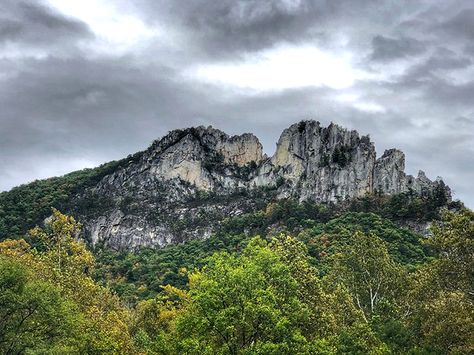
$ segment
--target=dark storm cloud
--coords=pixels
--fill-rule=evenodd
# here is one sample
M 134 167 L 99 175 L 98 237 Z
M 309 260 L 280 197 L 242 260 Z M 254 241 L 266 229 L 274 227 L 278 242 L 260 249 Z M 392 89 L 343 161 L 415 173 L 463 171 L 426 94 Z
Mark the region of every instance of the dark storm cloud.
M 304 38 L 311 30 L 317 18 L 321 15 L 314 6 L 309 3 L 304 3 L 293 6 L 289 6 L 283 2 L 269 2 L 256 0 L 243 2 L 227 0 L 216 2 L 211 7 L 207 1 L 197 2 L 190 2 L 184 14 L 186 22 L 189 26 L 207 40 L 211 51 L 234 50 L 238 49 L 255 50 L 266 47 L 276 42 L 287 41 Z M 180 4 L 173 8 L 175 14 L 182 8 Z
M 0 42 L 27 43 L 33 45 L 47 45 L 54 43 L 91 36 L 89 29 L 85 24 L 73 19 L 68 18 L 42 4 L 36 2 L 17 0 L 4 0 L 2 3 L 2 11 L 0 15 Z
M 139 149 L 143 149 L 155 139 L 161 136 L 171 129 L 195 124 L 193 112 L 198 105 L 189 106 L 192 101 L 205 103 L 205 98 L 196 96 L 190 88 L 174 84 L 166 68 L 154 68 L 154 74 L 141 70 L 125 60 L 102 60 L 90 61 L 83 58 L 69 59 L 48 58 L 44 60 L 31 60 L 22 64 L 23 69 L 10 79 L 2 82 L 0 94 L 0 105 L 3 109 L 0 115 L 0 165 L 9 168 L 0 170 L 0 180 L 3 188 L 18 184 L 21 176 L 27 180 L 51 175 L 62 174 L 85 165 L 95 165 L 108 160 L 121 158 Z M 76 161 L 77 165 L 70 165 Z
M 474 37 L 474 8 L 466 8 L 461 10 L 454 16 L 434 26 L 434 28 L 440 32 L 445 34 L 450 35 L 455 38 L 467 40 L 472 40 Z M 467 1 L 465 5 L 471 5 Z
M 179 2 L 156 0 L 139 0 L 136 11 L 149 21 L 167 24 L 186 34 L 191 39 L 189 46 L 197 45 L 200 50 L 216 58 L 223 57 L 234 57 L 246 52 L 256 51 L 284 43 L 296 44 L 309 41 L 322 46 L 332 47 L 337 44 L 339 34 L 349 34 L 354 26 L 361 26 L 362 32 L 350 39 L 356 46 L 370 38 L 371 30 L 393 24 L 398 24 L 398 16 L 411 11 L 414 7 L 411 1 L 402 0 L 387 7 L 383 3 L 372 0 L 343 0 L 339 1 L 325 0 L 303 0 L 299 1 L 285 0 L 262 1 L 258 0 L 203 0 Z M 370 26 L 367 22 L 368 18 L 373 22 Z
M 407 154 L 407 171 L 415 175 L 420 168 L 431 178 L 442 175 L 462 200 L 474 205 L 471 184 L 474 179 L 474 134 L 473 73 L 474 47 L 470 40 L 473 36 L 472 6 L 467 1 L 401 1 L 386 3 L 373 0 L 244 1 L 232 0 L 162 1 L 158 0 L 114 1 L 120 13 L 136 16 L 150 26 L 159 25 L 173 42 L 170 50 L 160 37 L 124 54 L 107 48 L 95 51 L 98 34 L 78 20 L 66 16 L 40 2 L 32 1 L 4 1 L 0 21 L 0 173 L 0 190 L 40 177 L 49 176 L 123 157 L 147 146 L 152 141 L 172 129 L 195 125 L 212 125 L 230 133 L 254 132 L 262 141 L 267 153 L 272 154 L 280 132 L 292 123 L 302 119 L 315 118 L 326 124 L 332 121 L 372 136 L 380 156 L 384 149 L 398 147 Z M 297 46 L 309 44 L 336 54 L 341 50 L 352 53 L 356 69 L 379 75 L 374 78 L 356 80 L 352 88 L 337 90 L 322 86 L 263 92 L 246 92 L 226 86 L 206 84 L 182 74 L 189 65 L 239 64 L 242 58 L 282 44 Z M 359 105 L 337 98 L 342 94 L 356 94 Z M 21 47 L 20 53 L 9 54 L 6 44 Z
M 405 73 L 392 82 L 386 85 L 394 90 L 408 93 L 409 91 L 416 93 L 418 97 L 423 99 L 423 102 L 451 108 L 473 108 L 474 79 L 470 81 L 470 76 L 460 75 L 463 81 L 455 80 L 449 75 L 460 70 L 465 70 L 471 67 L 474 59 L 464 55 L 459 55 L 452 51 L 442 47 L 435 49 L 431 56 L 408 68 Z
M 187 32 L 197 40 L 204 50 L 214 55 L 234 55 L 240 51 L 251 51 L 261 49 L 283 41 L 303 40 L 310 34 L 318 35 L 318 31 L 314 29 L 320 17 L 324 15 L 323 11 L 310 1 L 305 1 L 293 5 L 287 1 L 265 1 L 255 0 L 243 1 L 225 0 L 219 1 L 199 0 L 197 1 L 176 2 L 162 1 L 144 1 L 144 6 L 152 11 L 151 21 L 158 19 L 180 26 L 183 31 Z M 150 11 L 145 13 L 150 16 Z
M 41 149 L 43 144 L 55 145 L 54 154 L 63 152 L 69 154 L 78 147 L 95 149 L 98 144 L 110 151 L 117 149 L 113 142 L 119 143 L 132 133 L 137 134 L 141 124 L 149 117 L 157 113 L 165 114 L 163 120 L 179 107 L 183 107 L 187 88 L 180 88 L 174 85 L 167 69 L 163 67 L 154 68 L 155 73 L 149 73 L 136 68 L 125 60 L 102 60 L 90 61 L 84 58 L 62 59 L 52 57 L 45 60 L 30 60 L 23 63 L 24 69 L 2 85 L 0 93 L 0 105 L 4 107 L 0 126 L 6 137 L 1 143 L 3 150 L 10 148 L 17 149 Z M 23 145 L 9 144 L 10 141 L 23 142 Z
M 423 53 L 426 49 L 426 45 L 422 42 L 412 38 L 408 38 L 404 37 L 396 39 L 377 35 L 372 39 L 372 43 L 373 51 L 371 55 L 371 59 L 377 61 L 387 61 L 406 57 Z

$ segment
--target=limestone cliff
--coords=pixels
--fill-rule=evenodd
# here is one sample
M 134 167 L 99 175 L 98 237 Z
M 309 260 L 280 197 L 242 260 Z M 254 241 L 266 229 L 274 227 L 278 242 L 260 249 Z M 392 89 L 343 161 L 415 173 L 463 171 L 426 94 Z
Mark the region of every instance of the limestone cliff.
M 276 176 L 284 179 L 288 184 L 281 189 L 281 196 L 295 196 L 302 200 L 311 200 L 323 202 L 336 201 L 371 193 L 373 185 L 372 176 L 375 160 L 375 148 L 367 136 L 360 137 L 356 131 L 349 131 L 334 124 L 322 128 L 317 121 L 305 121 L 291 126 L 283 132 L 277 144 L 277 149 L 275 154 L 260 171 L 256 180 L 257 185 L 267 185 L 272 183 Z
M 385 150 L 383 155 L 375 161 L 373 192 L 385 194 L 394 194 L 411 191 L 420 195 L 428 193 L 438 187 L 443 186 L 441 177 L 438 177 L 434 182 L 427 178 L 424 172 L 420 170 L 416 178 L 410 175 L 405 175 L 405 156 L 402 151 L 395 149 Z M 450 195 L 449 188 L 444 187 L 446 194 Z
M 449 188 L 445 187 L 441 180 L 431 181 L 421 171 L 416 178 L 405 174 L 405 157 L 401 151 L 394 149 L 388 150 L 377 160 L 374 145 L 367 136 L 361 136 L 355 131 L 349 131 L 335 124 L 323 127 L 317 121 L 302 121 L 284 130 L 278 141 L 275 154 L 268 159 L 263 153 L 262 146 L 257 138 L 251 134 L 231 136 L 211 127 L 200 127 L 173 131 L 151 145 L 149 149 L 131 157 L 128 163 L 105 177 L 96 185 L 78 194 L 73 205 L 81 206 L 87 203 L 94 207 L 75 211 L 85 225 L 86 237 L 94 244 L 102 243 L 117 249 L 144 246 L 162 246 L 197 238 L 204 238 L 212 233 L 212 225 L 229 216 L 256 209 L 259 203 L 275 198 L 295 198 L 301 201 L 334 202 L 370 194 L 392 194 L 409 191 L 420 194 L 442 187 L 445 194 L 449 196 Z

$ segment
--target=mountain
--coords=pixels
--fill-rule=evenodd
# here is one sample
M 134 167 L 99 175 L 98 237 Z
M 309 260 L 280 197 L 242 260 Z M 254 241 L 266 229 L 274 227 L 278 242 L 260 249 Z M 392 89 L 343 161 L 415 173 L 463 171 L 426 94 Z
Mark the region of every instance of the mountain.
M 390 149 L 377 159 L 374 143 L 367 137 L 334 124 L 324 127 L 317 121 L 301 121 L 284 130 L 279 138 L 275 154 L 271 157 L 266 156 L 257 137 L 248 133 L 232 136 L 211 127 L 198 127 L 172 131 L 145 150 L 118 162 L 113 162 L 98 168 L 43 182 L 37 182 L 0 194 L 0 230 L 21 234 L 27 227 L 42 222 L 51 206 L 59 208 L 77 217 L 84 225 L 85 238 L 95 245 L 100 244 L 115 249 L 130 249 L 146 246 L 164 246 L 194 239 L 207 238 L 225 218 L 259 210 L 272 200 L 290 199 L 327 204 L 341 203 L 366 196 L 378 196 L 404 194 L 415 196 L 435 196 L 444 202 L 449 202 L 451 198 L 450 190 L 439 177 L 431 182 L 421 170 L 416 178 L 405 174 L 405 155 L 400 150 Z M 17 206 L 20 202 L 25 204 L 25 199 L 38 206 L 36 210 L 27 206 Z

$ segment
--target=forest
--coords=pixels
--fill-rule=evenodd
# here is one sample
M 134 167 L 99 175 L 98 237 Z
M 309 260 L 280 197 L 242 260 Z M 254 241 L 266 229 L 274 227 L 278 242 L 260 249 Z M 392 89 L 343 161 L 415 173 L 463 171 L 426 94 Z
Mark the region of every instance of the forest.
M 0 241 L 0 353 L 5 354 L 469 354 L 474 352 L 474 213 L 466 208 L 444 209 L 430 228 L 428 238 L 401 227 L 375 211 L 340 211 L 332 214 L 317 205 L 301 207 L 290 202 L 269 203 L 265 210 L 225 221 L 219 231 L 208 240 L 198 240 L 157 250 L 147 249 L 136 252 L 119 252 L 101 248 L 92 249 L 79 238 L 81 226 L 74 218 L 54 209 L 51 217 L 43 227 L 33 227 L 25 235 Z M 267 234 L 265 226 L 284 219 L 285 227 Z

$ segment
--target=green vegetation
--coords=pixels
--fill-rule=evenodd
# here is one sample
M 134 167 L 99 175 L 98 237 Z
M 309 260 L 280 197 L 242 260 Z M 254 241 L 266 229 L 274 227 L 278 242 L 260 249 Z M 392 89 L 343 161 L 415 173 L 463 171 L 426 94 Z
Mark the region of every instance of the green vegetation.
M 332 263 L 331 256 L 340 251 L 352 239 L 354 232 L 373 233 L 382 237 L 392 257 L 399 262 L 413 268 L 427 260 L 428 249 L 422 245 L 419 236 L 409 230 L 398 227 L 388 220 L 371 213 L 345 213 L 340 217 L 329 219 L 327 210 L 311 204 L 304 206 L 288 201 L 268 205 L 266 210 L 225 220 L 216 234 L 206 240 L 194 240 L 186 243 L 157 250 L 153 249 L 143 249 L 139 252 L 115 252 L 108 249 L 101 249 L 96 251 L 99 266 L 96 271 L 96 279 L 107 280 L 109 286 L 131 305 L 139 300 L 155 296 L 162 291 L 161 285 L 168 284 L 178 287 L 185 287 L 187 280 L 184 271 L 203 267 L 207 258 L 217 251 L 226 251 L 230 253 L 239 253 L 246 246 L 253 235 L 261 235 L 270 240 L 272 235 L 267 233 L 271 228 L 293 234 L 307 246 L 310 262 L 318 267 L 319 273 L 324 274 Z M 320 221 L 330 219 L 326 223 L 307 218 L 311 215 Z
M 85 169 L 68 174 L 61 177 L 56 177 L 43 180 L 37 180 L 31 183 L 16 187 L 9 191 L 0 193 L 0 241 L 8 237 L 19 236 L 24 234 L 51 214 L 51 207 L 58 208 L 62 210 L 66 210 L 70 209 L 69 202 L 75 194 L 81 192 L 87 187 L 95 185 L 106 175 L 114 171 L 120 166 L 124 166 L 134 160 L 138 159 L 140 153 L 120 161 L 115 161 L 105 164 L 93 169 Z M 87 209 L 93 206 L 99 206 L 103 204 L 98 204 L 92 201 L 85 201 L 85 205 L 80 207 Z
M 83 243 L 75 240 L 74 236 L 80 230 L 80 225 L 71 217 L 65 216 L 54 209 L 52 218 L 45 229 L 36 228 L 30 231 L 30 239 L 36 242 L 36 249 L 23 240 L 6 240 L 0 244 L 0 354 L 96 354 L 100 353 L 115 354 L 131 353 L 131 339 L 128 334 L 130 311 L 121 306 L 120 300 L 107 289 L 96 284 L 90 274 L 95 264 L 93 255 L 86 249 Z
M 132 212 L 140 207 L 140 203 L 133 196 L 133 188 L 121 199 L 115 199 L 108 194 L 98 194 L 86 189 L 96 185 L 105 176 L 138 161 L 144 153 L 139 152 L 122 160 L 108 163 L 93 169 L 86 169 L 58 177 L 37 181 L 16 187 L 9 191 L 0 193 L 0 239 L 21 237 L 30 229 L 40 224 L 49 216 L 52 206 L 76 217 L 85 216 L 96 217 L 113 207 L 119 208 L 124 212 Z M 385 196 L 371 195 L 335 205 L 329 203 L 323 206 L 318 206 L 308 203 L 300 205 L 294 201 L 283 201 L 278 208 L 286 210 L 276 220 L 286 219 L 285 224 L 290 230 L 304 219 L 311 219 L 325 222 L 330 218 L 349 211 L 358 212 L 371 212 L 394 221 L 406 221 L 423 222 L 439 218 L 439 209 L 444 206 L 461 208 L 461 204 L 457 202 L 449 204 L 445 192 L 445 187 L 441 182 L 434 191 L 426 191 L 420 196 L 411 191 L 393 196 Z M 187 203 L 191 206 L 202 206 L 203 202 L 240 203 L 244 212 L 254 211 L 262 208 L 275 198 L 278 189 L 288 183 L 280 176 L 273 187 L 236 191 L 227 195 L 221 195 L 197 191 L 194 199 L 190 197 Z M 225 164 L 222 154 L 210 154 L 204 162 L 204 167 L 214 171 L 229 172 L 243 180 L 248 180 L 257 167 L 255 161 L 240 167 L 234 164 Z M 171 229 L 179 232 L 188 226 L 203 222 L 203 226 L 213 227 L 221 221 L 221 216 L 193 216 L 182 223 L 171 216 Z M 324 155 L 321 162 L 322 166 L 328 165 L 332 162 L 343 166 L 348 163 L 350 146 L 338 146 L 331 156 Z M 145 211 L 150 221 L 166 219 L 166 214 L 158 210 Z M 178 131 L 176 137 L 169 137 L 168 145 L 189 133 L 200 139 L 195 129 Z M 166 185 L 156 185 L 154 198 L 158 201 L 166 191 Z M 160 141 L 155 141 L 149 149 L 159 149 Z
M 23 239 L 7 239 L 0 243 L 0 354 L 468 354 L 474 351 L 474 212 L 462 208 L 457 211 L 444 210 L 431 228 L 431 236 L 423 237 L 386 219 L 395 212 L 390 199 L 368 197 L 341 206 L 320 206 L 309 203 L 299 204 L 291 200 L 268 204 L 265 209 L 224 220 L 213 237 L 157 250 L 147 249 L 137 252 L 115 252 L 100 248 L 91 253 L 84 244 L 76 239 L 81 227 L 74 219 L 55 210 L 44 228 L 32 228 Z
M 433 226 L 431 237 L 422 242 L 417 237 L 372 213 L 349 213 L 326 222 L 303 222 L 314 226 L 301 231 L 296 238 L 283 234 L 265 238 L 223 234 L 206 241 L 197 241 L 155 252 L 116 255 L 102 250 L 99 265 L 84 245 L 73 238 L 81 227 L 75 220 L 54 210 L 53 217 L 44 229 L 36 228 L 29 232 L 29 238 L 35 241 L 35 248 L 22 240 L 6 240 L 0 244 L 0 353 L 143 354 L 427 354 L 465 354 L 474 352 L 474 314 L 473 279 L 474 213 L 468 210 L 443 213 L 442 221 Z M 98 266 L 98 274 L 110 287 L 115 271 L 132 272 L 146 284 L 155 283 L 156 292 L 133 300 L 122 292 L 122 302 L 106 287 L 98 285 L 90 276 Z M 398 243 L 422 248 L 415 253 L 401 254 Z M 180 269 L 177 275 L 162 277 L 171 265 Z M 315 239 L 321 241 L 334 240 L 324 250 L 314 244 Z M 104 258 L 116 266 L 114 270 L 104 267 Z M 431 258 L 422 257 L 424 248 L 431 248 Z M 318 257 L 312 255 L 311 248 L 319 250 Z M 144 254 L 151 258 L 139 260 Z
M 34 279 L 33 273 L 28 270 L 26 266 L 14 260 L 0 256 L 0 263 L 0 322 L 1 326 L 0 339 L 0 348 L 3 353 L 17 354 L 33 348 L 39 351 L 54 351 L 65 350 L 72 341 L 70 334 L 77 331 L 75 321 L 78 317 L 77 310 L 72 303 L 61 297 L 59 289 L 51 284 L 46 282 Z
M 341 145 L 343 146 L 336 147 L 333 152 L 332 155 L 332 162 L 336 164 L 341 167 L 344 167 L 351 162 L 351 156 L 352 158 L 351 151 L 351 147 L 349 146 Z

